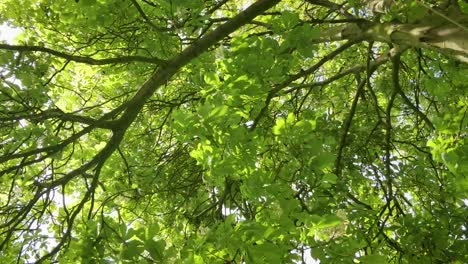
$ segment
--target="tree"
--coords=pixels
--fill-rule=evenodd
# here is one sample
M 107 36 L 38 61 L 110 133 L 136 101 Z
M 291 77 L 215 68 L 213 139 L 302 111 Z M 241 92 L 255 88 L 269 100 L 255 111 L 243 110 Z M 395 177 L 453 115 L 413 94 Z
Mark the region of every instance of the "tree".
M 466 235 L 468 171 L 467 116 L 468 6 L 464 1 L 386 1 L 270 0 L 246 1 L 212 0 L 40 0 L 3 0 L 0 4 L 0 21 L 23 31 L 15 43 L 0 43 L 1 84 L 0 89 L 0 262 L 75 263 L 305 263 L 309 254 L 322 263 L 461 263 L 468 262 Z

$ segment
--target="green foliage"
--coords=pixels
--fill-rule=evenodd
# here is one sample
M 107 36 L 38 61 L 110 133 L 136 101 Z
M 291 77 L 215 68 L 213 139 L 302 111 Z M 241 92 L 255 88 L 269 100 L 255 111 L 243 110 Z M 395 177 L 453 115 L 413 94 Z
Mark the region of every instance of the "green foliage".
M 458 3 L 460 5 L 460 9 L 461 9 L 463 13 L 468 14 L 468 3 L 466 3 L 466 1 L 459 0 Z
M 317 263 L 420 263 L 468 263 L 466 228 L 468 192 L 468 104 L 466 63 L 455 56 L 468 57 L 457 41 L 468 38 L 455 22 L 464 26 L 465 18 L 437 16 L 427 6 L 443 14 L 461 14 L 467 12 L 467 4 L 433 6 L 435 1 L 279 1 L 87 0 L 6 0 L 0 1 L 0 23 L 22 30 L 15 43 L 0 42 L 0 263 Z M 458 34 L 435 48 L 440 24 Z

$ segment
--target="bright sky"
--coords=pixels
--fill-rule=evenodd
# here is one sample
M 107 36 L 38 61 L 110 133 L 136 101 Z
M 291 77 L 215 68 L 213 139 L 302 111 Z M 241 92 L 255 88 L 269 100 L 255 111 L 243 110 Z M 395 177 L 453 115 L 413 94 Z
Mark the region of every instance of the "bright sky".
M 0 25 L 0 41 L 5 41 L 10 44 L 14 43 L 14 39 L 21 33 L 20 29 L 10 27 L 5 24 L 1 24 L 3 25 Z

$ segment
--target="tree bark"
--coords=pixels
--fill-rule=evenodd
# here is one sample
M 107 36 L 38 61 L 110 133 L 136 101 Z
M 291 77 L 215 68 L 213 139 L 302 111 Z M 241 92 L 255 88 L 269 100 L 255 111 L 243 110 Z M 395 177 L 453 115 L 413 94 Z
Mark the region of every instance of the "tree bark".
M 325 30 L 321 32 L 321 37 L 312 41 L 316 43 L 341 40 L 353 40 L 360 39 L 370 41 L 384 42 L 402 46 L 410 47 L 431 49 L 455 57 L 459 60 L 468 63 L 468 18 L 458 15 L 451 17 L 451 21 L 444 20 L 434 15 L 431 15 L 416 23 L 378 23 L 368 22 L 356 24 L 348 24 L 343 26 L 333 27 Z

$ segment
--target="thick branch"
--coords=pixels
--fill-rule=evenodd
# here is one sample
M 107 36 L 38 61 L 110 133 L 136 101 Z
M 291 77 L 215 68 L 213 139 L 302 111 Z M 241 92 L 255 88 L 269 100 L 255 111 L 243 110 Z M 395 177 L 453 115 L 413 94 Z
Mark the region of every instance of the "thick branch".
M 458 59 L 464 62 L 468 62 L 468 32 L 452 24 L 445 24 L 441 25 L 437 22 L 430 21 L 429 17 L 419 23 L 410 24 L 392 23 L 364 23 L 350 24 L 328 28 L 322 31 L 319 38 L 311 40 L 311 43 L 317 43 L 344 40 L 364 39 L 370 41 L 376 41 L 402 45 L 410 47 L 431 49 L 449 55 L 454 56 Z M 466 24 L 467 22 L 462 20 L 460 23 Z

